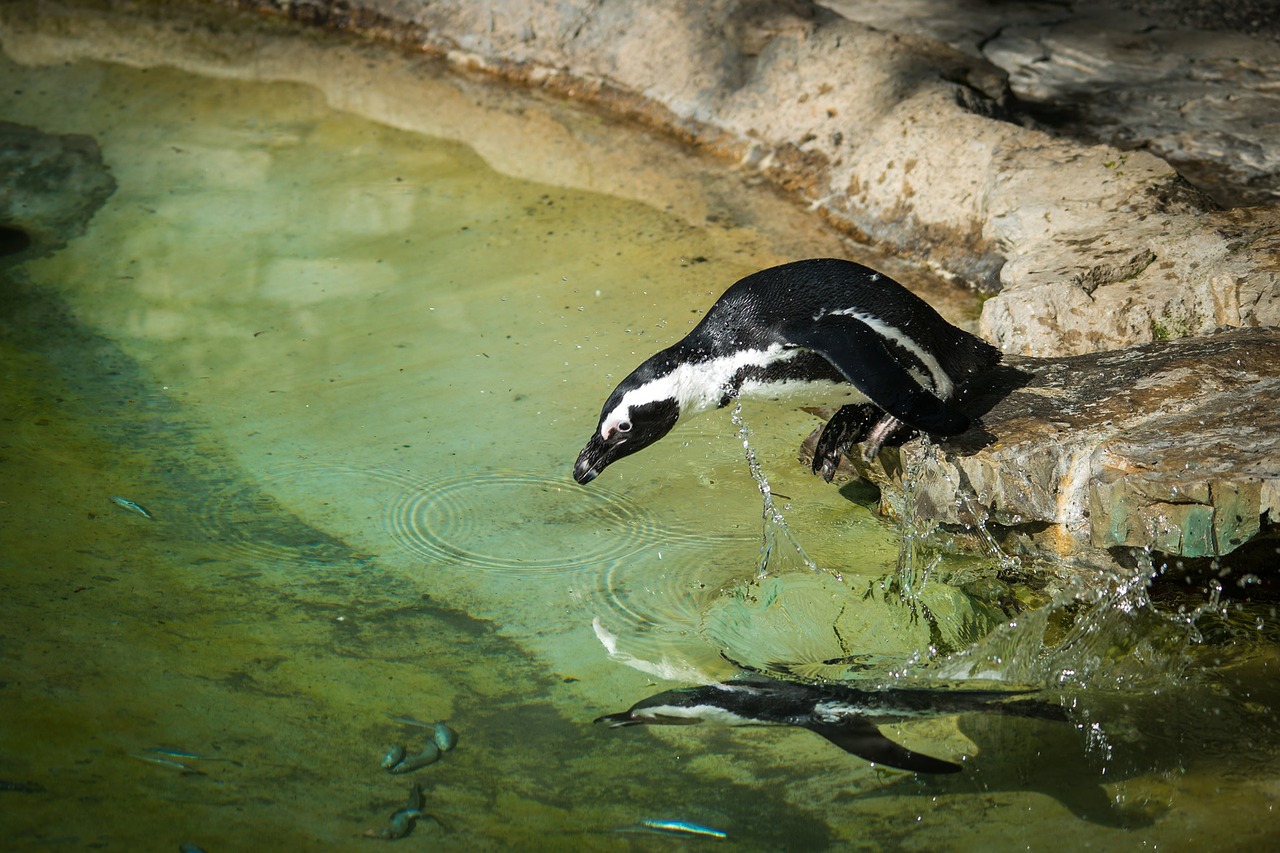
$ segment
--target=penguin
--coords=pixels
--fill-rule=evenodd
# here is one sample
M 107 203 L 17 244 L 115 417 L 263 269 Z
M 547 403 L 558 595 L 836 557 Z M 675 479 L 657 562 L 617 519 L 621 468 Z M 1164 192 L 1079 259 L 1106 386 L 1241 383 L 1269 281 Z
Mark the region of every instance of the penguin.
M 798 261 L 754 273 L 731 285 L 685 338 L 647 359 L 617 386 L 603 405 L 596 430 L 577 458 L 572 475 L 580 485 L 593 481 L 607 466 L 662 439 L 680 419 L 725 406 L 737 398 L 791 399 L 808 406 L 841 406 L 822 431 L 812 469 L 830 482 L 842 453 L 864 441 L 864 457 L 872 459 L 883 445 L 903 442 L 915 432 L 951 437 L 967 430 L 970 420 L 953 402 L 962 383 L 993 368 L 1000 361 L 1000 350 L 947 322 L 923 300 L 889 277 L 855 262 L 831 258 Z
M 598 717 L 594 723 L 606 723 L 612 728 L 639 725 L 680 725 L 705 724 L 722 726 L 795 725 L 817 733 L 845 751 L 872 762 L 918 773 L 955 773 L 963 769 L 957 764 L 910 750 L 882 735 L 876 726 L 910 719 L 973 712 L 990 712 L 1061 721 L 1068 721 L 1061 705 L 1023 697 L 1030 691 L 899 689 L 865 690 L 835 683 L 814 684 L 786 681 L 752 673 L 721 683 L 665 691 L 646 698 L 625 711 Z

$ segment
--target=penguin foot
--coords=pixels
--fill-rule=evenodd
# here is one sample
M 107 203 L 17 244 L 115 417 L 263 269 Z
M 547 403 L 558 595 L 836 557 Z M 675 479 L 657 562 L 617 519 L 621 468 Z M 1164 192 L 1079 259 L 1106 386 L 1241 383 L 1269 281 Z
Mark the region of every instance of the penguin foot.
M 842 456 L 855 444 L 864 440 L 883 414 L 879 408 L 870 404 L 854 404 L 841 407 L 827 422 L 815 446 L 811 470 L 829 483 L 833 479 Z

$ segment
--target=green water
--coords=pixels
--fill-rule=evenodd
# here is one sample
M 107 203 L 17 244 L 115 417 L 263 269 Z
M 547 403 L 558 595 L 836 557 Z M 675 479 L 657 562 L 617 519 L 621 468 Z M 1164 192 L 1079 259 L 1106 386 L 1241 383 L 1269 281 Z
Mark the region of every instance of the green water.
M 432 816 L 400 844 L 451 849 L 664 849 L 722 842 L 612 832 L 646 818 L 688 819 L 728 831 L 737 849 L 1058 849 L 1065 837 L 1100 849 L 1194 849 L 1217 837 L 1262 850 L 1277 838 L 1276 661 L 1271 611 L 1212 611 L 1212 643 L 1161 611 L 1149 654 L 1123 646 L 1139 624 L 1086 606 L 1048 608 L 1039 632 L 1005 628 L 961 658 L 929 659 L 930 643 L 960 651 L 1017 609 L 957 591 L 965 577 L 995 584 L 993 563 L 946 562 L 926 600 L 939 628 L 923 631 L 878 584 L 896 568 L 901 533 L 806 472 L 794 457 L 813 416 L 767 405 L 746 410 L 752 445 L 796 539 L 826 572 L 812 573 L 783 548 L 757 582 L 762 504 L 728 411 L 685 424 L 660 444 L 579 488 L 568 472 L 613 384 L 648 354 L 680 337 L 733 279 L 794 256 L 842 251 L 830 234 L 790 225 L 796 214 L 779 201 L 746 210 L 695 190 L 645 197 L 649 169 L 695 175 L 707 165 L 625 148 L 635 132 L 541 101 L 490 97 L 417 67 L 430 85 L 387 99 L 431 114 L 436 137 L 411 131 L 412 117 L 364 117 L 392 71 L 358 49 L 267 33 L 237 55 L 222 32 L 192 36 L 192 66 L 234 53 L 211 78 L 165 67 L 185 64 L 182 43 L 141 69 L 83 57 L 158 50 L 149 29 L 95 22 L 80 35 L 73 24 L 26 32 L 0 66 L 0 119 L 95 139 L 118 187 L 83 233 L 58 252 L 1 266 L 3 399 L 0 649 L 0 779 L 27 789 L 0 792 L 0 836 L 6 849 L 172 849 L 187 841 L 209 850 L 362 848 L 406 797 L 410 780 L 378 768 L 388 744 L 419 745 L 423 735 L 388 716 L 451 721 L 460 746 L 417 774 Z M 590 722 L 684 679 L 731 676 L 724 653 L 757 666 L 814 661 L 852 651 L 872 656 L 880 673 L 940 666 L 953 677 L 1016 664 L 1023 682 L 1078 664 L 1095 679 L 1064 684 L 1074 724 L 1003 718 L 945 718 L 887 728 L 912 749 L 967 761 L 965 774 L 936 780 L 872 767 L 800 729 L 605 729 Z M 508 139 L 547 181 L 506 176 L 486 163 L 512 157 L 484 128 L 526 128 Z M 273 61 L 319 79 L 336 67 L 342 88 L 247 80 Z M 197 752 L 198 776 L 137 758 L 158 745 Z M 582 161 L 641 176 L 632 184 L 590 177 Z M 441 138 L 460 128 L 477 133 L 477 148 Z M 560 121 L 576 134 L 578 150 L 545 127 Z M 1149 603 L 1127 590 L 1115 614 Z M 111 501 L 116 495 L 146 507 L 151 519 Z M 1010 592 L 1043 603 L 1052 592 Z

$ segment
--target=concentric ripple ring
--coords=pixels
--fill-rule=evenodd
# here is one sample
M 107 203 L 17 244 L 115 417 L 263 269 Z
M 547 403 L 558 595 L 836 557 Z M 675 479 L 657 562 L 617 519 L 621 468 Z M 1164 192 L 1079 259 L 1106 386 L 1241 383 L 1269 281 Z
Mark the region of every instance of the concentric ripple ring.
M 589 568 L 604 568 L 659 543 L 659 528 L 642 508 L 620 493 L 598 488 L 584 489 L 561 479 L 516 472 L 481 471 L 421 481 L 405 490 L 389 508 L 388 531 L 402 547 L 429 560 L 487 570 L 561 574 Z

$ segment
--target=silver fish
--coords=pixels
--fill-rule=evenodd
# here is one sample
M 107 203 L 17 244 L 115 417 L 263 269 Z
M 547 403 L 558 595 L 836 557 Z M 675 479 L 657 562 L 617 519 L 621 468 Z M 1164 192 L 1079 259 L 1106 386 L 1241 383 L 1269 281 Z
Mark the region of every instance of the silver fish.
M 135 754 L 131 754 L 131 757 L 143 761 L 161 766 L 179 770 L 184 775 L 205 775 L 203 771 L 176 760 L 155 755 Z
M 389 773 L 400 774 L 412 772 L 427 766 L 439 760 L 441 753 L 440 749 L 433 741 L 429 741 L 425 745 L 421 753 L 406 757 L 399 763 L 390 768 Z
M 238 766 L 243 766 L 237 761 L 230 758 L 208 755 L 177 748 L 160 746 L 147 748 L 145 752 L 176 759 L 226 762 Z
M 457 732 L 441 720 L 433 725 L 433 740 L 442 752 L 451 750 L 456 745 L 458 738 Z
M 387 749 L 380 763 L 381 767 L 388 770 L 392 770 L 403 762 L 406 755 L 406 751 L 404 747 L 400 745 L 395 745 Z
M 693 836 L 720 839 L 728 839 L 728 832 L 688 821 L 656 819 L 645 819 L 636 825 L 617 828 L 616 832 L 648 832 L 669 835 Z
M 364 837 L 386 840 L 395 840 L 406 837 L 412 830 L 418 818 L 428 816 L 422 810 L 424 799 L 421 788 L 416 782 L 411 785 L 407 803 L 391 815 L 388 826 L 383 828 L 369 830 L 364 833 Z
M 109 500 L 126 509 L 137 513 L 149 519 L 154 519 L 154 516 L 143 506 L 129 499 L 119 496 L 111 496 Z

